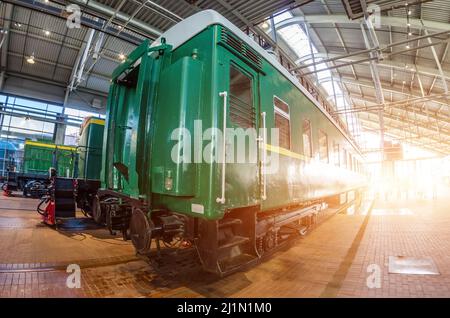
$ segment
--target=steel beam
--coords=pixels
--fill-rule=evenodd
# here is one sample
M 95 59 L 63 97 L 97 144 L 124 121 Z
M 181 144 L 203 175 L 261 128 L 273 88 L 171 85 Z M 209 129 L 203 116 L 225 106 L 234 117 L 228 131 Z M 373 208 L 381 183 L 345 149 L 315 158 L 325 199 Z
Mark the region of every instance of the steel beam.
M 450 154 L 450 146 L 441 144 L 441 143 L 428 140 L 428 139 L 425 140 L 417 137 L 415 138 L 405 138 L 401 136 L 401 131 L 399 128 L 386 126 L 385 134 L 394 140 L 401 141 L 412 145 L 417 147 L 441 154 L 446 155 Z M 362 120 L 362 126 L 363 130 L 376 133 L 377 129 L 372 126 L 377 125 L 373 122 L 366 121 Z
M 443 143 L 428 137 L 419 136 L 414 133 L 409 138 L 402 136 L 405 130 L 401 127 L 393 126 L 387 123 L 386 126 L 385 134 L 393 138 L 419 147 L 425 149 L 438 153 L 444 154 L 446 155 L 450 154 L 450 143 Z M 368 130 L 373 132 L 377 132 L 377 122 L 370 120 L 365 119 L 361 119 L 363 129 Z
M 114 17 L 121 21 L 145 31 L 153 35 L 160 36 L 162 33 L 162 31 L 146 23 L 126 14 L 122 12 L 117 12 L 112 8 L 108 6 L 92 0 L 75 0 L 74 3 L 78 4 L 83 7 L 87 7 L 102 14 L 104 14 L 110 17 Z
M 378 104 L 383 105 L 383 108 L 377 110 L 378 114 L 380 130 L 379 134 L 380 138 L 380 143 L 381 155 L 382 161 L 384 157 L 384 119 L 383 112 L 384 106 L 385 101 L 381 82 L 377 65 L 377 61 L 383 59 L 379 50 L 380 46 L 377 37 L 370 20 L 365 18 L 360 25 L 366 48 L 371 50 L 369 53 L 370 58 L 373 58 L 370 62 L 370 68 L 372 76 L 373 81 L 375 85 L 376 96 Z
M 448 88 L 447 84 L 442 67 L 440 61 L 438 57 L 435 49 L 434 46 L 431 46 L 430 48 L 432 52 L 437 67 L 439 71 L 440 76 L 442 81 L 445 92 L 448 93 Z M 428 35 L 428 31 L 426 29 L 422 30 L 424 31 L 425 35 Z M 432 43 L 431 39 L 429 38 L 427 38 L 428 42 L 431 43 Z
M 276 25 L 277 30 L 288 26 L 301 23 L 308 23 L 317 25 L 330 24 L 359 24 L 361 19 L 351 20 L 345 15 L 339 14 L 326 14 L 324 15 L 312 15 L 296 16 L 280 22 Z M 450 24 L 435 21 L 415 19 L 410 19 L 411 28 L 415 28 L 419 29 L 423 26 L 429 30 L 442 31 L 450 31 Z M 405 28 L 405 18 L 401 17 L 381 16 L 380 21 L 380 25 Z
M 9 49 L 10 33 L 10 27 L 12 18 L 13 10 L 13 6 L 10 4 L 5 4 L 4 14 L 3 19 L 3 31 L 1 40 L 0 45 L 1 50 L 0 65 L 0 91 L 2 91 L 4 86 L 5 80 L 5 74 L 7 67 L 8 53 Z
M 354 85 L 363 87 L 374 88 L 373 82 L 368 78 L 361 78 L 361 76 L 357 82 L 350 75 L 344 74 L 340 77 L 334 78 L 342 81 L 342 82 Z M 387 83 L 382 83 L 382 89 L 386 92 L 397 94 L 400 94 L 406 96 L 410 96 L 413 98 L 424 98 L 419 94 L 415 93 L 408 88 L 406 91 L 400 87 L 396 86 L 391 86 Z M 440 99 L 438 94 L 437 94 L 427 96 L 431 101 L 441 105 L 444 107 L 450 107 L 449 103 L 444 99 Z M 319 82 L 321 83 L 325 81 L 332 81 L 328 78 Z

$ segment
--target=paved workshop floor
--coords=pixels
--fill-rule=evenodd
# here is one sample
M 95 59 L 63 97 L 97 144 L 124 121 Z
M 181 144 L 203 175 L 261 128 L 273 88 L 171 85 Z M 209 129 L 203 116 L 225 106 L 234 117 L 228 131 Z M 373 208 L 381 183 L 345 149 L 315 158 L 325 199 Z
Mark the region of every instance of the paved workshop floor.
M 338 214 L 320 225 L 290 248 L 280 251 L 263 263 L 249 270 L 220 279 L 195 270 L 196 262 L 186 262 L 186 255 L 169 257 L 164 264 L 136 259 L 131 244 L 100 229 L 87 231 L 71 232 L 56 231 L 40 224 L 40 219 L 35 210 L 36 200 L 0 197 L 0 297 L 240 297 L 450 297 L 450 212 L 448 207 L 449 195 L 444 194 L 435 200 L 376 200 L 373 210 L 366 215 L 356 214 Z M 393 256 L 414 257 L 418 258 L 431 257 L 438 269 L 440 275 L 389 274 L 389 258 Z M 65 271 L 67 264 L 79 264 L 81 268 L 81 288 L 70 289 L 65 285 L 69 274 Z

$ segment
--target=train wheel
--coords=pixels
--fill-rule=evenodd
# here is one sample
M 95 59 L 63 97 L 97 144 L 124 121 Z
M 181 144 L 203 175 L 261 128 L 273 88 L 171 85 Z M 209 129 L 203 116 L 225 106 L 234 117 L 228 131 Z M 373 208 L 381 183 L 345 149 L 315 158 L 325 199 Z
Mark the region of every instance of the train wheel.
M 99 224 L 101 224 L 104 218 L 103 211 L 102 211 L 99 197 L 97 195 L 93 197 L 92 204 L 92 216 L 95 222 Z
M 152 233 L 155 227 L 152 221 L 148 219 L 144 212 L 138 208 L 133 209 L 133 210 L 130 222 L 130 237 L 133 244 L 136 250 L 140 254 L 145 254 L 149 253 L 151 249 Z

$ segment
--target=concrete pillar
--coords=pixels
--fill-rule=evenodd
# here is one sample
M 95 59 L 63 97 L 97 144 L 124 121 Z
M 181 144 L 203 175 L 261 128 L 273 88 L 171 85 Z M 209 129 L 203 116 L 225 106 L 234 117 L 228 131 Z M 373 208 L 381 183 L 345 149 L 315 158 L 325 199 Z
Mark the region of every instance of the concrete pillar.
M 65 120 L 67 117 L 67 115 L 59 114 L 57 116 L 57 120 L 61 122 L 62 123 L 59 123 L 55 124 L 54 135 L 54 143 L 60 145 L 64 144 L 65 135 L 66 129 L 66 125 L 64 124 Z
M 62 113 L 57 115 L 57 121 L 62 123 L 59 123 L 55 124 L 55 128 L 53 138 L 55 144 L 62 145 L 64 144 L 65 135 L 66 131 L 66 125 L 64 124 L 68 116 L 64 114 L 65 109 L 69 99 L 70 94 L 70 90 L 71 89 L 67 88 L 65 94 Z

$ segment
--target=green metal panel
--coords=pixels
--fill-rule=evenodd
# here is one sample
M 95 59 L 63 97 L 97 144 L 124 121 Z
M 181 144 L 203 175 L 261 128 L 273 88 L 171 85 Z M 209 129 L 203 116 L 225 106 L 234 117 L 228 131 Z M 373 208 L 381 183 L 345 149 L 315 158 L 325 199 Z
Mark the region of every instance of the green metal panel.
M 97 118 L 90 117 L 85 120 L 82 126 L 80 138 L 77 149 L 78 153 L 78 178 L 83 179 L 96 180 L 100 179 L 102 148 L 105 120 Z
M 74 168 L 76 153 L 76 149 L 72 147 L 62 146 L 49 143 L 40 142 L 26 141 L 24 147 L 23 172 L 25 173 L 40 174 L 45 175 L 49 173 L 49 168 L 57 166 L 57 170 L 58 176 L 67 177 L 72 177 L 74 172 Z
M 219 95 L 219 80 L 222 76 L 222 71 L 217 62 L 217 48 L 218 28 L 214 26 L 208 28 L 172 52 L 172 63 L 176 63 L 187 58 L 193 60 L 195 55 L 196 63 L 203 63 L 202 71 L 198 79 L 200 83 L 198 96 L 200 102 L 198 114 L 191 112 L 191 118 L 186 118 L 187 127 L 193 127 L 194 120 L 201 120 L 200 137 L 191 131 L 193 142 L 195 137 L 200 138 L 197 142 L 197 148 L 191 145 L 192 160 L 195 155 L 203 157 L 202 152 L 211 141 L 202 139 L 201 134 L 209 128 L 221 128 L 222 100 Z M 191 171 L 195 171 L 197 177 L 193 180 L 195 188 L 195 196 L 176 196 L 165 194 L 154 193 L 152 197 L 153 207 L 165 207 L 170 210 L 201 218 L 213 219 L 222 218 L 225 209 L 216 202 L 220 189 L 220 182 L 219 165 L 214 162 L 210 164 L 201 159 L 201 162 L 194 163 Z M 157 123 L 165 117 L 170 118 L 178 115 L 165 112 L 167 98 L 163 96 L 174 92 L 160 89 L 157 93 L 158 97 L 156 106 L 158 110 L 156 119 Z M 171 152 L 177 141 L 171 141 L 162 149 L 154 147 L 153 157 L 166 156 L 163 152 Z M 168 132 L 163 132 L 164 136 L 154 134 L 154 140 L 165 139 Z
M 178 196 L 196 196 L 196 166 L 192 159 L 191 145 L 193 137 L 190 132 L 194 132 L 194 120 L 199 117 L 202 67 L 203 63 L 190 57 L 184 57 L 165 69 L 161 75 L 159 91 L 159 98 L 155 126 L 155 139 L 153 145 L 159 155 L 154 156 L 152 164 L 152 189 L 154 193 Z M 179 140 L 178 144 L 173 146 L 173 140 Z M 189 145 L 189 149 L 184 149 L 183 144 Z
M 150 175 L 149 171 L 150 161 L 151 136 L 153 128 L 153 102 L 156 93 L 155 89 L 158 83 L 159 69 L 168 57 L 164 56 L 165 49 L 170 53 L 170 47 L 165 45 L 151 49 L 147 40 L 131 54 L 125 63 L 118 68 L 113 74 L 113 85 L 111 86 L 107 109 L 107 124 L 105 128 L 104 144 L 102 160 L 102 177 L 103 187 L 120 191 L 134 198 L 145 197 L 149 192 L 149 183 Z M 151 54 L 159 55 L 156 60 Z

